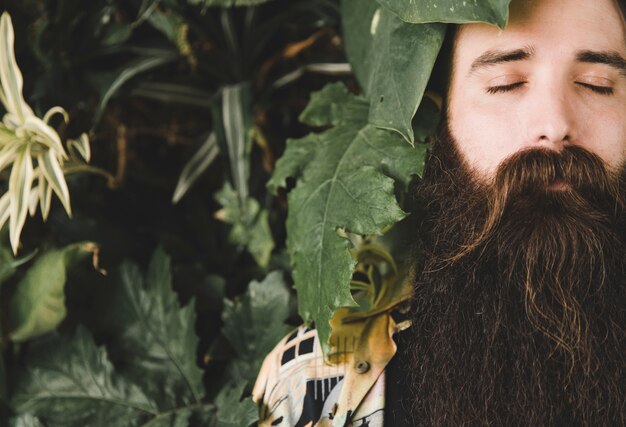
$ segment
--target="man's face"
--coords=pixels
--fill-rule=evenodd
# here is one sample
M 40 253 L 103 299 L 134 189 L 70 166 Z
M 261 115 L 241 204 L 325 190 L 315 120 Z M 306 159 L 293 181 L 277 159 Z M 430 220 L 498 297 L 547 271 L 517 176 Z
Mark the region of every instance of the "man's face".
M 623 18 L 615 0 L 513 0 L 511 7 L 511 20 L 504 31 L 484 24 L 463 25 L 457 35 L 453 59 L 453 73 L 449 92 L 448 125 L 462 156 L 481 181 L 488 182 L 504 159 L 520 151 L 535 148 L 544 148 L 560 151 L 567 145 L 576 145 L 598 155 L 614 172 L 626 159 L 626 30 Z

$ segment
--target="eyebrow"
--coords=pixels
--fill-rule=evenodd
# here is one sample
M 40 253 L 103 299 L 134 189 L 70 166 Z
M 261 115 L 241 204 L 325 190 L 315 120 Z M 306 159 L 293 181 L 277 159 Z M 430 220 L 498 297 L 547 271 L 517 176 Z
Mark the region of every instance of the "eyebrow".
M 576 59 L 578 62 L 587 63 L 608 65 L 618 70 L 622 75 L 626 77 L 626 59 L 616 52 L 612 51 L 599 51 L 583 50 L 578 52 L 577 51 Z
M 530 59 L 534 54 L 534 49 L 531 45 L 526 47 L 510 50 L 488 50 L 475 59 L 472 63 L 469 74 L 472 74 L 481 69 L 500 64 L 505 63 L 521 61 Z M 581 63 L 600 64 L 607 65 L 614 68 L 626 77 L 626 59 L 618 53 L 614 51 L 579 50 L 576 55 L 576 61 Z
M 530 59 L 534 54 L 534 48 L 527 46 L 527 47 L 511 50 L 488 50 L 475 59 L 472 63 L 469 74 L 475 73 L 477 70 L 499 64 L 503 63 L 514 62 Z M 591 53 L 589 52 L 580 52 L 583 53 Z

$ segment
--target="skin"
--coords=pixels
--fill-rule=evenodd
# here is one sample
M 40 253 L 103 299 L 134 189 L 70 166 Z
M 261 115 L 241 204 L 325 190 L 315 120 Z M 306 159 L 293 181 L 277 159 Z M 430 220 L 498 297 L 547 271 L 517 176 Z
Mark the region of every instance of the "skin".
M 626 43 L 626 24 L 615 0 L 512 0 L 510 21 L 504 31 L 485 24 L 468 24 L 460 27 L 455 43 L 452 75 L 449 95 L 448 122 L 461 154 L 480 180 L 487 182 L 493 177 L 499 164 L 505 159 L 521 150 L 540 148 L 560 151 L 568 144 L 580 146 L 600 156 L 611 170 L 617 170 L 626 160 Z M 601 53 L 606 56 L 591 55 L 581 58 L 581 52 Z

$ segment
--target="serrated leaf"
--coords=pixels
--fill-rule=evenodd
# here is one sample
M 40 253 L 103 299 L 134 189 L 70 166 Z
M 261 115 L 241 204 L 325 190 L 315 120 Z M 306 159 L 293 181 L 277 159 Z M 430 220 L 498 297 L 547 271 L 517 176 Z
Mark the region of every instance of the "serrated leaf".
M 290 139 L 286 141 L 286 151 L 289 151 L 289 156 L 283 156 L 277 162 L 274 172 L 265 186 L 275 195 L 280 187 L 287 188 L 287 178 L 300 176 L 308 161 L 313 155 L 320 143 L 318 134 L 310 134 L 302 138 L 296 140 Z
M 225 299 L 222 317 L 223 322 L 222 333 L 237 354 L 231 365 L 231 375 L 237 380 L 253 381 L 257 375 L 264 358 L 278 342 L 291 328 L 284 323 L 289 315 L 289 293 L 281 273 L 277 271 L 268 274 L 262 282 L 252 281 L 242 299 L 236 302 Z
M 418 150 L 407 144 L 398 134 L 379 129 L 368 123 L 368 103 L 364 98 L 351 95 L 342 84 L 331 84 L 313 95 L 301 118 L 304 122 L 318 126 L 335 124 L 335 127 L 320 134 L 314 156 L 304 160 L 298 150 L 291 156 L 300 141 L 292 141 L 275 172 L 282 176 L 286 175 L 280 170 L 283 166 L 292 171 L 301 171 L 296 187 L 288 194 L 289 210 L 287 224 L 288 237 L 287 241 L 299 303 L 299 311 L 305 321 L 314 320 L 324 349 L 330 334 L 329 320 L 338 307 L 355 305 L 349 290 L 350 280 L 355 263 L 349 251 L 351 245 L 348 239 L 340 235 L 339 230 L 362 235 L 381 234 L 386 227 L 402 219 L 405 215 L 395 199 L 394 182 L 406 186 L 413 175 L 422 173 L 424 150 Z M 311 144 L 311 138 L 303 138 L 302 143 Z M 307 162 L 299 166 L 298 161 Z
M 404 21 L 416 24 L 439 22 L 462 24 L 460 23 L 481 22 L 490 23 L 498 26 L 503 29 L 508 20 L 510 0 L 415 0 L 410 1 L 404 0 L 376 0 L 382 5 L 395 13 Z
M 103 347 L 97 348 L 89 333 L 84 328 L 79 327 L 74 337 L 69 342 L 55 342 L 44 349 L 40 349 L 34 359 L 28 362 L 26 372 L 17 379 L 17 389 L 13 396 L 12 403 L 18 413 L 31 413 L 39 417 L 46 425 L 63 426 L 136 426 L 138 417 L 146 414 L 156 415 L 157 411 L 153 402 L 135 385 L 114 374 L 114 370 Z
M 240 399 L 247 382 L 239 382 L 237 383 L 227 384 L 220 392 L 216 398 L 215 402 L 218 408 L 217 413 L 217 427 L 247 427 L 258 420 L 258 408 L 251 398 Z
M 64 248 L 50 250 L 40 255 L 21 280 L 11 301 L 10 306 L 11 330 L 10 337 L 13 341 L 20 342 L 46 333 L 55 329 L 65 317 L 66 313 L 64 288 L 66 280 L 66 270 L 74 264 L 92 253 L 95 247 L 92 243 L 83 242 L 70 245 Z
M 375 0 L 342 0 L 343 29 L 347 55 L 364 92 L 370 101 L 369 122 L 380 128 L 393 130 L 400 133 L 407 141 L 414 143 L 414 138 L 411 121 L 420 103 L 445 34 L 445 24 L 431 24 L 415 25 L 404 22 L 387 9 L 377 4 Z
M 25 145 L 19 150 L 12 168 L 9 183 L 10 204 L 9 231 L 10 241 L 14 254 L 17 253 L 20 235 L 25 222 L 28 209 L 28 205 L 34 173 L 31 157 L 30 145 Z
M 3 12 L 0 18 L 0 99 L 6 108 L 8 113 L 15 116 L 22 124 L 28 116 L 34 115 L 32 111 L 25 101 L 22 94 L 23 84 L 23 79 L 20 71 L 17 65 L 14 53 L 14 33 L 12 23 L 10 16 L 7 12 Z
M 193 301 L 181 308 L 176 294 L 171 286 L 170 258 L 159 248 L 153 256 L 144 282 L 138 267 L 128 262 L 121 266 L 121 278 L 125 293 L 125 301 L 120 309 L 120 316 L 124 321 L 124 330 L 119 338 L 121 353 L 127 367 L 127 372 L 149 395 L 155 399 L 161 408 L 170 408 L 199 402 L 205 392 L 202 383 L 203 370 L 196 366 L 196 355 L 198 340 L 194 330 L 196 316 Z
M 49 185 L 62 203 L 67 214 L 71 216 L 71 210 L 69 190 L 65 178 L 63 170 L 53 150 L 48 150 L 44 153 L 37 156 L 38 165 Z

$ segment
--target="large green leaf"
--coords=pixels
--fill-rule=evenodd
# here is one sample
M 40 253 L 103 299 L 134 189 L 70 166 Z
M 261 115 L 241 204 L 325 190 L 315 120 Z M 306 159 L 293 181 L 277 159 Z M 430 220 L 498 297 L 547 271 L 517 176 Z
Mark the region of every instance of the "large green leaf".
M 262 282 L 252 281 L 246 293 L 240 301 L 236 302 L 226 299 L 222 316 L 223 323 L 222 334 L 226 338 L 237 354 L 231 365 L 231 377 L 237 380 L 253 381 L 257 375 L 264 357 L 268 354 L 280 339 L 284 337 L 290 328 L 285 322 L 289 315 L 289 292 L 280 272 L 271 272 Z
M 288 237 L 287 241 L 299 303 L 300 314 L 307 321 L 315 320 L 321 343 L 325 346 L 330 334 L 329 320 L 338 307 L 355 305 L 349 290 L 351 275 L 355 263 L 349 251 L 351 244 L 342 232 L 364 235 L 376 235 L 405 216 L 395 198 L 394 183 L 407 185 L 412 175 L 422 173 L 424 150 L 422 143 L 416 149 L 406 143 L 398 134 L 377 128 L 368 123 L 368 103 L 364 98 L 351 95 L 342 84 L 331 84 L 313 95 L 310 103 L 301 116 L 304 122 L 314 126 L 335 126 L 316 137 L 307 137 L 289 142 L 285 154 L 277 164 L 275 178 L 270 187 L 280 185 L 287 175 L 298 179 L 297 185 L 288 195 L 289 210 L 287 224 Z
M 159 248 L 152 258 L 145 280 L 136 265 L 126 262 L 121 268 L 121 277 L 125 293 L 124 298 L 120 303 L 119 316 L 124 328 L 118 341 L 127 374 L 150 396 L 164 409 L 198 403 L 204 394 L 202 379 L 203 372 L 196 364 L 196 355 L 198 340 L 194 330 L 196 316 L 192 302 L 181 308 L 176 294 L 171 286 L 170 258 Z
M 217 427 L 247 427 L 258 420 L 258 408 L 250 397 L 240 400 L 246 385 L 245 381 L 234 384 L 229 384 L 222 389 L 216 398 L 216 405 L 218 406 L 217 415 Z
M 342 0 L 343 27 L 346 49 L 349 60 L 362 87 L 370 102 L 369 122 L 380 128 L 398 131 L 408 142 L 415 142 L 411 122 L 420 103 L 445 34 L 445 24 L 433 24 L 415 25 L 404 22 L 387 9 L 377 4 L 375 0 Z
M 54 330 L 65 317 L 66 313 L 64 288 L 66 280 L 66 269 L 93 252 L 95 248 L 94 243 L 76 243 L 61 249 L 50 250 L 39 256 L 20 282 L 12 299 L 10 307 L 11 321 L 11 331 L 10 338 L 14 341 L 20 342 L 28 339 Z
M 492 23 L 503 29 L 508 20 L 510 0 L 485 0 L 479 1 L 471 0 L 376 0 L 382 5 L 388 8 L 405 21 L 416 24 L 437 22 L 456 23 L 481 22 Z
M 109 361 L 105 350 L 96 346 L 88 332 L 80 326 L 73 339 L 66 342 L 55 342 L 36 352 L 36 356 L 28 362 L 26 372 L 17 379 L 17 389 L 11 401 L 18 414 L 31 413 L 39 417 L 47 426 L 136 426 L 138 417 L 148 415 L 156 415 L 157 411 L 153 402 L 136 386 L 118 376 L 114 376 L 113 367 Z

